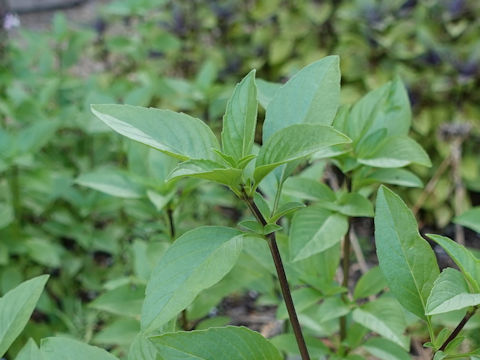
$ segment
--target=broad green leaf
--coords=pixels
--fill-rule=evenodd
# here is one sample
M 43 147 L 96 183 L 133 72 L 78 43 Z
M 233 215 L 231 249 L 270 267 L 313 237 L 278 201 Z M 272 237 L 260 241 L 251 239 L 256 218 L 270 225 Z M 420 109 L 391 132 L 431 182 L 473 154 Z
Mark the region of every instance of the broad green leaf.
M 376 357 L 383 360 L 411 360 L 410 355 L 404 349 L 393 342 L 388 341 L 384 339 L 374 337 L 369 339 L 364 343 L 362 347 L 366 349 L 370 353 Z
M 441 246 L 452 259 L 459 268 L 475 291 L 476 293 L 480 293 L 480 260 L 473 255 L 469 250 L 450 239 L 446 237 L 432 234 L 427 234 L 427 236 Z
M 406 166 L 413 163 L 429 167 L 432 165 L 428 155 L 420 145 L 412 139 L 406 136 L 397 136 L 395 137 L 390 137 L 384 140 L 381 145 L 379 145 L 375 151 L 367 156 L 358 158 L 358 162 L 369 166 L 383 168 L 393 168 Z
M 62 262 L 61 253 L 63 249 L 56 244 L 51 241 L 42 239 L 29 239 L 25 241 L 25 244 L 27 252 L 31 259 L 40 264 L 45 266 L 54 268 L 56 267 L 60 267 Z
M 275 222 L 282 217 L 292 213 L 296 211 L 301 208 L 305 207 L 306 206 L 302 203 L 298 202 L 290 202 L 283 204 L 269 220 L 271 222 Z
M 379 183 L 397 185 L 407 187 L 423 187 L 423 183 L 420 178 L 411 172 L 405 169 L 399 168 L 381 168 L 377 169 L 364 178 L 360 179 L 360 183 L 365 183 L 366 184 L 378 182 Z
M 258 184 L 267 174 L 278 166 L 285 163 L 301 159 L 314 153 L 322 148 L 333 145 L 343 143 L 347 143 L 350 141 L 347 137 L 331 127 L 323 125 L 309 124 L 299 124 L 286 127 L 278 131 L 266 141 L 261 148 L 257 157 L 254 177 Z
M 292 296 L 295 306 L 297 313 L 299 313 L 303 310 L 316 303 L 323 297 L 321 293 L 317 290 L 312 288 L 307 287 L 303 287 L 292 291 Z M 277 309 L 276 315 L 277 319 L 287 319 L 288 315 L 285 303 L 283 301 Z
M 343 193 L 340 197 L 335 203 L 322 203 L 322 206 L 326 208 L 331 210 L 336 211 L 344 215 L 352 217 L 373 217 L 374 213 L 372 203 L 365 197 L 358 193 Z
M 143 301 L 144 300 L 145 288 L 144 286 L 134 286 L 127 284 L 108 291 L 97 298 L 89 304 L 89 307 L 102 311 L 104 311 L 118 315 L 139 318 Z
M 42 355 L 39 349 L 34 340 L 30 338 L 28 341 L 16 356 L 15 360 L 42 360 Z
M 216 156 L 213 149 L 220 150 L 218 141 L 208 126 L 200 120 L 189 116 L 183 113 L 177 113 L 173 111 L 127 105 L 99 104 L 92 106 L 92 112 L 102 121 L 118 133 L 136 141 L 146 144 L 180 160 L 199 159 L 215 160 Z
M 456 223 L 469 228 L 479 233 L 480 233 L 480 206 L 473 208 L 456 217 L 453 221 Z
M 330 296 L 324 300 L 320 306 L 318 306 L 315 312 L 320 323 L 324 323 L 337 318 L 347 315 L 351 310 L 349 306 L 338 296 Z
M 29 320 L 32 313 L 40 296 L 49 277 L 48 275 L 42 275 L 24 282 L 8 292 L 0 299 L 0 356 L 4 355 L 10 346 L 22 331 Z
M 354 321 L 373 331 L 407 350 L 409 349 L 409 339 L 403 334 L 406 328 L 406 323 L 403 311 L 396 301 L 391 298 L 381 298 L 365 304 L 354 310 L 352 315 Z
M 348 228 L 348 221 L 345 216 L 326 210 L 317 205 L 303 209 L 296 212 L 293 218 L 290 233 L 289 243 L 290 247 L 290 255 L 293 261 L 301 260 L 321 252 L 333 246 L 341 241 L 343 237 L 347 232 Z
M 355 287 L 354 294 L 354 300 L 365 298 L 378 293 L 382 290 L 387 287 L 384 276 L 381 271 L 380 267 L 376 266 L 372 268 L 360 278 Z
M 320 201 L 325 202 L 335 202 L 336 198 L 335 193 L 326 185 L 316 180 L 300 177 L 289 177 L 285 182 L 283 186 L 283 192 L 285 195 L 292 196 L 300 200 Z
M 91 172 L 80 175 L 75 181 L 77 184 L 97 190 L 110 195 L 122 198 L 128 198 L 137 199 L 142 197 L 146 194 L 144 188 L 127 175 L 129 174 L 117 169 L 102 168 Z
M 426 312 L 427 315 L 433 315 L 462 309 L 480 304 L 480 293 L 474 294 L 469 293 L 468 285 L 463 275 L 458 270 L 451 268 L 445 268 L 436 280 L 431 293 L 427 301 Z
M 257 97 L 258 101 L 263 108 L 267 109 L 268 105 L 275 96 L 277 92 L 282 85 L 277 83 L 269 82 L 262 79 L 256 79 L 257 90 Z
M 356 142 L 374 132 L 382 128 L 387 129 L 388 136 L 407 136 L 411 122 L 411 114 L 410 105 L 407 92 L 403 84 L 399 78 L 391 82 L 387 83 L 381 87 L 370 92 L 357 102 L 352 108 L 346 120 L 343 128 L 346 135 Z
M 237 161 L 251 154 L 254 141 L 256 127 L 257 113 L 257 92 L 255 82 L 255 70 L 252 70 L 240 83 L 236 85 L 235 89 L 230 99 L 227 104 L 226 112 L 223 119 L 223 128 L 221 136 L 223 152 L 228 155 L 232 156 Z
M 202 360 L 222 359 L 237 360 L 255 359 L 270 360 L 281 360 L 282 357 L 277 349 L 261 335 L 258 333 L 243 327 L 229 327 L 213 328 L 196 331 L 170 333 L 150 338 L 157 348 L 160 356 L 166 359 L 186 360 L 195 359 Z
M 93 336 L 92 343 L 96 345 L 115 345 L 128 346 L 132 343 L 132 339 L 139 333 L 140 329 L 140 325 L 139 321 L 135 319 L 129 318 L 120 317 L 110 322 L 105 325 Z
M 269 102 L 263 127 L 263 142 L 265 143 L 271 137 L 281 129 L 288 127 L 294 124 L 307 123 L 313 123 L 327 125 L 331 125 L 339 105 L 340 85 L 340 79 L 339 60 L 338 56 L 328 56 L 305 67 L 292 77 L 289 81 L 276 91 L 274 98 Z
M 194 177 L 208 180 L 231 186 L 235 186 L 240 182 L 242 173 L 241 169 L 227 168 L 221 164 L 210 160 L 188 160 L 177 165 L 170 175 L 168 180 L 184 177 Z
M 83 343 L 79 341 L 68 338 L 57 337 L 43 338 L 41 344 L 41 351 L 44 360 L 118 360 L 117 358 L 103 349 Z
M 282 333 L 284 334 L 277 335 L 270 339 L 270 342 L 279 350 L 293 356 L 300 356 L 298 346 L 293 333 Z M 330 352 L 330 349 L 319 339 L 313 336 L 306 335 L 304 334 L 305 341 L 310 355 L 313 359 L 323 359 L 326 354 L 327 356 Z
M 146 289 L 146 297 L 143 305 L 141 320 L 143 330 L 148 331 L 154 330 L 167 322 L 189 305 L 201 291 L 213 285 L 223 278 L 233 267 L 242 249 L 242 241 L 241 232 L 231 228 L 206 226 L 195 229 L 184 234 L 171 245 L 158 263 L 152 273 Z
M 430 294 L 433 284 L 439 273 L 435 255 L 429 244 L 419 234 L 415 218 L 401 198 L 386 187 L 381 186 L 377 194 L 375 222 L 375 239 L 380 267 L 392 292 L 399 302 L 409 311 L 425 320 L 425 310 L 426 302 Z
M 158 360 L 158 354 L 156 348 L 153 344 L 143 333 L 139 333 L 134 339 L 129 349 L 128 356 L 128 360 Z
M 17 135 L 17 144 L 19 153 L 21 154 L 29 152 L 34 152 L 39 150 L 51 139 L 58 127 L 58 123 L 51 121 L 39 121 L 20 131 Z
M 14 215 L 12 207 L 8 204 L 4 203 L 0 203 L 0 229 L 1 229 L 9 225 L 14 219 Z

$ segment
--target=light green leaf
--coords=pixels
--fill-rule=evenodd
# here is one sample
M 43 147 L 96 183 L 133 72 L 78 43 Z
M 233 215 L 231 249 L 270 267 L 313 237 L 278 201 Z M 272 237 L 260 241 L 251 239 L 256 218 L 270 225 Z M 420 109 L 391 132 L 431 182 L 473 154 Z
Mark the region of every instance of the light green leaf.
M 137 335 L 140 330 L 140 324 L 138 320 L 130 318 L 126 318 L 120 317 L 108 323 L 102 327 L 100 331 L 95 334 L 92 340 L 92 343 L 98 345 L 117 345 L 128 346 L 132 343 L 132 339 Z
M 395 300 L 390 298 L 381 298 L 368 303 L 354 310 L 352 316 L 354 321 L 373 331 L 407 350 L 409 349 L 409 339 L 403 334 L 406 328 L 406 323 L 403 311 Z
M 269 220 L 271 222 L 275 222 L 282 217 L 292 213 L 296 211 L 301 208 L 305 207 L 306 206 L 302 203 L 298 202 L 290 202 L 283 204 Z
M 271 171 L 278 166 L 285 163 L 304 158 L 325 147 L 337 144 L 351 142 L 347 137 L 331 127 L 323 125 L 309 124 L 298 124 L 285 127 L 278 131 L 266 141 L 261 148 L 257 157 L 254 176 L 257 183 L 267 175 Z
M 33 311 L 40 296 L 49 277 L 48 275 L 42 275 L 24 282 L 8 292 L 0 299 L 0 356 L 3 356 L 13 342 L 21 332 L 27 323 Z
M 342 214 L 352 217 L 373 217 L 374 213 L 372 203 L 365 197 L 358 193 L 343 193 L 336 203 L 324 203 L 322 204 L 325 208 L 340 212 Z
M 58 127 L 58 123 L 51 121 L 39 121 L 34 123 L 28 127 L 20 131 L 17 135 L 17 141 L 18 151 L 22 154 L 29 152 L 35 152 L 39 150 L 51 139 Z
M 156 346 L 160 355 L 165 359 L 188 360 L 194 359 L 203 360 L 219 359 L 240 360 L 252 359 L 273 360 L 281 360 L 282 357 L 276 348 L 262 336 L 258 333 L 243 327 L 229 327 L 213 328 L 196 331 L 171 333 L 150 338 Z
M 358 158 L 358 162 L 369 166 L 383 168 L 393 168 L 406 166 L 413 163 L 429 167 L 432 165 L 428 155 L 420 145 L 412 139 L 406 136 L 397 136 L 395 137 L 389 137 L 382 142 L 373 153 L 368 154 L 368 156 Z
M 257 96 L 258 101 L 264 109 L 267 109 L 268 105 L 275 96 L 277 92 L 282 85 L 277 83 L 269 82 L 262 79 L 256 79 L 256 83 L 258 91 Z
M 409 311 L 425 320 L 425 308 L 427 300 L 439 271 L 434 252 L 426 241 L 420 236 L 415 218 L 401 198 L 386 187 L 381 186 L 377 194 L 375 222 L 375 239 L 380 267 L 392 292 L 399 302 Z
M 297 313 L 301 313 L 303 310 L 316 303 L 323 297 L 321 293 L 317 290 L 312 288 L 307 287 L 303 287 L 292 291 L 292 296 L 295 306 Z M 283 301 L 277 308 L 276 315 L 277 319 L 288 319 L 288 314 L 285 303 Z
M 251 154 L 254 141 L 256 127 L 257 113 L 257 92 L 255 82 L 255 70 L 252 70 L 240 83 L 236 85 L 235 89 L 230 99 L 227 104 L 226 112 L 223 119 L 223 128 L 221 136 L 223 152 L 228 155 L 232 156 L 237 161 Z
M 92 106 L 92 112 L 102 121 L 118 133 L 136 141 L 146 144 L 180 160 L 197 159 L 203 159 L 216 160 L 214 149 L 220 150 L 218 141 L 208 126 L 200 120 L 189 116 L 183 113 L 177 113 L 173 111 L 127 105 L 99 104 Z
M 374 132 L 382 128 L 387 129 L 388 136 L 407 136 L 411 122 L 411 114 L 410 105 L 407 92 L 401 80 L 397 78 L 393 82 L 389 82 L 381 87 L 370 92 L 361 99 L 353 106 L 345 123 L 343 128 L 346 135 L 356 142 Z
M 143 333 L 139 333 L 134 339 L 130 347 L 128 355 L 128 360 L 158 360 L 158 354 L 156 348 L 150 340 L 146 338 Z
M 338 56 L 328 56 L 305 67 L 296 74 L 275 93 L 275 97 L 269 102 L 263 127 L 263 141 L 264 143 L 279 130 L 294 124 L 307 123 L 313 123 L 327 125 L 331 125 L 339 105 L 340 85 L 340 79 L 339 60 Z
M 325 202 L 335 202 L 336 198 L 335 193 L 326 185 L 316 180 L 307 178 L 299 177 L 289 177 L 285 182 L 283 186 L 283 194 L 294 197 L 300 200 L 320 201 Z
M 108 291 L 97 298 L 89 304 L 89 307 L 102 311 L 104 311 L 118 315 L 139 318 L 143 301 L 144 300 L 145 288 L 144 286 L 134 286 L 127 284 Z
M 0 203 L 0 229 L 1 229 L 9 225 L 14 219 L 14 215 L 12 207 L 8 204 L 4 203 Z
M 128 174 L 118 169 L 102 168 L 91 172 L 80 175 L 75 181 L 77 184 L 97 190 L 110 195 L 122 198 L 128 198 L 137 199 L 142 197 L 146 194 L 144 188 L 133 180 Z
M 407 187 L 423 187 L 423 183 L 420 178 L 411 172 L 405 169 L 397 168 L 380 168 L 382 169 L 377 169 L 361 180 L 361 183 L 373 183 L 375 182 L 379 183 L 397 185 Z
M 225 227 L 212 227 L 206 226 L 195 229 L 184 234 L 180 237 L 170 246 L 153 271 L 147 286 L 145 301 L 143 305 L 141 320 L 143 330 L 148 331 L 156 329 L 170 320 L 190 304 L 201 291 L 213 285 L 222 279 L 233 267 L 242 249 L 242 239 L 240 231 Z
M 354 294 L 354 300 L 365 298 L 378 293 L 386 287 L 387 287 L 384 276 L 379 266 L 376 266 L 372 268 L 360 278 L 355 287 Z
M 473 208 L 456 217 L 453 221 L 456 223 L 469 228 L 479 233 L 480 233 L 480 206 Z
M 480 260 L 478 259 L 468 250 L 454 241 L 446 237 L 432 234 L 427 234 L 427 236 L 441 246 L 452 259 L 459 268 L 475 291 L 475 292 L 480 293 Z
M 168 180 L 184 177 L 194 177 L 208 180 L 231 186 L 235 186 L 240 182 L 242 173 L 241 169 L 227 168 L 221 164 L 210 160 L 188 160 L 177 165 L 170 175 Z
M 30 338 L 28 341 L 16 356 L 15 360 L 42 360 L 42 355 L 39 349 L 34 340 Z
M 458 270 L 451 268 L 445 268 L 436 280 L 431 293 L 427 301 L 426 312 L 427 315 L 433 315 L 462 309 L 480 304 L 480 293 L 474 294 L 469 293 L 468 285 L 463 275 Z
M 79 341 L 68 338 L 54 337 L 41 339 L 41 350 L 44 360 L 118 360 L 117 358 L 103 349 L 83 343 Z
M 376 357 L 383 360 L 411 360 L 410 355 L 404 349 L 393 342 L 388 341 L 380 338 L 375 337 L 371 338 L 364 343 L 363 346 L 366 350 Z
M 347 232 L 348 228 L 348 221 L 345 216 L 326 210 L 317 205 L 297 211 L 294 216 L 292 222 L 289 241 L 290 249 L 290 254 L 293 261 L 301 260 L 321 252 L 333 246 L 341 241 L 343 237 Z

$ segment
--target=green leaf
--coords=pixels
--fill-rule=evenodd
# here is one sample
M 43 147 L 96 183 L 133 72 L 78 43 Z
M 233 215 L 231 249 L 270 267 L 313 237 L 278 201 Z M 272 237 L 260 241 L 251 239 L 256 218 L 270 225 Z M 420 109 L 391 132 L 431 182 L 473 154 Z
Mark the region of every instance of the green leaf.
M 58 123 L 53 121 L 39 121 L 20 131 L 17 136 L 17 141 L 18 151 L 22 154 L 30 152 L 35 152 L 39 150 L 52 138 L 58 127 Z
M 407 92 L 401 80 L 397 78 L 393 82 L 389 82 L 381 87 L 370 92 L 358 101 L 352 108 L 343 129 L 346 135 L 356 142 L 376 131 L 383 128 L 387 129 L 388 136 L 407 136 L 411 122 L 411 113 L 409 100 Z
M 256 79 L 256 83 L 258 92 L 257 93 L 257 97 L 258 101 L 264 109 L 267 109 L 268 105 L 275 96 L 277 92 L 282 85 L 277 83 L 269 82 L 262 79 Z
M 158 360 L 158 354 L 156 348 L 150 340 L 146 338 L 143 333 L 138 333 L 135 337 L 130 347 L 128 355 L 128 360 Z
M 317 205 L 297 211 L 293 218 L 290 233 L 289 246 L 290 244 L 290 254 L 293 261 L 301 260 L 321 252 L 333 246 L 341 241 L 343 237 L 347 232 L 348 228 L 348 221 L 346 217 L 340 214 L 330 212 Z
M 328 56 L 305 67 L 292 77 L 289 81 L 276 91 L 274 98 L 269 102 L 263 127 L 263 141 L 265 144 L 267 140 L 280 130 L 294 124 L 307 123 L 313 123 L 327 125 L 331 125 L 339 105 L 340 83 L 339 56 Z
M 384 276 L 379 266 L 376 266 L 372 268 L 360 278 L 355 287 L 354 294 L 354 301 L 362 298 L 366 298 L 370 296 L 378 293 L 382 290 L 387 287 Z
M 283 204 L 269 220 L 271 222 L 275 222 L 282 217 L 296 211 L 301 208 L 305 207 L 306 206 L 302 203 L 298 202 L 290 202 Z
M 366 198 L 358 193 L 345 193 L 340 196 L 337 202 L 333 204 L 327 203 L 322 204 L 325 208 L 340 212 L 342 214 L 352 217 L 374 217 L 373 204 Z
M 137 199 L 142 197 L 146 194 L 144 188 L 139 184 L 132 180 L 132 178 L 126 173 L 117 169 L 102 168 L 91 172 L 80 175 L 75 181 L 77 184 L 97 190 L 110 195 L 122 198 L 128 198 Z
M 301 288 L 292 291 L 292 296 L 295 306 L 297 313 L 301 313 L 303 310 L 316 303 L 323 297 L 321 293 L 317 290 L 312 288 L 306 287 Z M 283 301 L 277 308 L 276 315 L 277 319 L 288 319 L 288 314 L 285 303 Z
M 54 337 L 41 339 L 41 350 L 44 360 L 86 360 L 84 359 L 93 360 L 118 360 L 117 358 L 103 349 L 83 343 L 79 341 L 68 338 Z
M 188 360 L 193 359 L 204 360 L 219 359 L 240 360 L 251 359 L 274 360 L 281 360 L 282 357 L 276 348 L 262 336 L 258 333 L 243 327 L 229 327 L 212 328 L 205 330 L 171 333 L 150 338 L 156 346 L 160 355 L 165 359 Z
M 412 139 L 406 136 L 387 137 L 376 150 L 367 156 L 358 158 L 358 162 L 369 166 L 383 168 L 393 168 L 406 166 L 413 163 L 429 167 L 432 165 L 428 155 L 420 145 Z
M 352 316 L 354 321 L 373 331 L 407 350 L 409 349 L 409 341 L 407 337 L 403 335 L 406 328 L 406 323 L 403 311 L 395 300 L 390 298 L 381 298 L 365 304 L 354 310 Z
M 266 141 L 261 148 L 257 157 L 254 176 L 257 184 L 271 171 L 278 166 L 282 164 L 301 159 L 314 153 L 322 148 L 341 143 L 347 143 L 350 141 L 347 137 L 331 127 L 323 125 L 305 124 L 299 124 L 286 127 L 278 131 Z
M 204 179 L 216 182 L 230 186 L 235 186 L 240 182 L 242 173 L 241 169 L 228 168 L 216 162 L 209 160 L 188 160 L 177 165 L 170 175 L 168 180 L 185 177 L 192 177 Z
M 298 346 L 293 333 L 282 333 L 284 334 L 277 335 L 270 339 L 270 342 L 275 346 L 281 351 L 293 356 L 294 358 L 300 356 Z M 310 356 L 314 359 L 323 359 L 325 355 L 331 354 L 329 348 L 319 339 L 313 336 L 304 335 L 305 340 Z
M 375 222 L 375 239 L 380 267 L 392 292 L 399 302 L 409 311 L 425 320 L 425 308 L 427 300 L 439 271 L 434 252 L 428 243 L 419 234 L 415 218 L 401 198 L 386 187 L 381 186 L 377 194 Z
M 387 341 L 383 339 L 375 337 L 371 338 L 364 343 L 363 346 L 366 350 L 376 357 L 383 360 L 411 360 L 410 355 L 404 349 L 393 342 Z
M 297 177 L 289 177 L 285 182 L 283 188 L 283 192 L 285 195 L 292 196 L 301 200 L 317 201 L 328 202 L 336 202 L 336 196 L 334 192 L 326 185 L 316 180 L 311 179 L 307 178 Z
M 144 286 L 134 286 L 127 284 L 108 291 L 97 298 L 89 304 L 89 307 L 102 311 L 105 311 L 116 315 L 127 316 L 135 318 L 139 318 L 143 301 L 144 300 L 145 288 Z
M 459 268 L 475 291 L 476 293 L 480 293 L 480 260 L 478 259 L 468 250 L 454 241 L 446 237 L 432 234 L 427 234 L 427 236 L 441 246 L 452 259 Z
M 0 356 L 4 355 L 10 346 L 22 331 L 29 320 L 32 313 L 49 277 L 48 275 L 42 275 L 24 282 L 8 292 L 0 299 Z
M 28 341 L 16 356 L 15 360 L 42 360 L 42 355 L 39 349 L 34 340 L 30 338 Z
M 9 225 L 14 219 L 14 215 L 12 207 L 8 204 L 4 203 L 0 203 L 0 229 L 1 229 Z
M 480 304 L 480 293 L 476 294 L 469 293 L 468 285 L 463 275 L 459 271 L 452 268 L 445 268 L 436 280 L 431 293 L 428 299 L 426 307 L 426 315 L 433 315 L 462 309 Z
M 223 120 L 223 128 L 221 136 L 222 140 L 222 145 L 224 153 L 231 156 L 237 161 L 251 154 L 254 141 L 256 127 L 257 113 L 257 92 L 255 82 L 255 70 L 252 70 L 240 83 L 236 85 L 235 89 L 230 99 L 227 104 L 227 108 Z
M 379 183 L 397 185 L 407 187 L 423 187 L 423 182 L 416 175 L 409 171 L 405 169 L 397 168 L 390 168 L 386 169 L 377 169 L 364 178 L 359 181 L 362 183 Z
M 189 116 L 183 113 L 177 113 L 173 111 L 127 105 L 119 105 L 100 104 L 92 106 L 92 112 L 102 121 L 118 133 L 136 141 L 146 144 L 180 160 L 199 159 L 216 160 L 214 149 L 220 150 L 218 141 L 208 126 L 200 120 Z
M 242 249 L 242 239 L 240 231 L 225 227 L 212 227 L 206 226 L 189 231 L 178 238 L 168 249 L 156 266 L 152 273 L 146 289 L 146 296 L 142 311 L 141 321 L 143 330 L 148 331 L 154 330 L 167 322 L 188 306 L 202 290 L 212 286 L 223 278 L 233 267 Z
M 453 221 L 456 223 L 469 228 L 479 233 L 480 233 L 480 206 L 473 208 L 454 218 Z

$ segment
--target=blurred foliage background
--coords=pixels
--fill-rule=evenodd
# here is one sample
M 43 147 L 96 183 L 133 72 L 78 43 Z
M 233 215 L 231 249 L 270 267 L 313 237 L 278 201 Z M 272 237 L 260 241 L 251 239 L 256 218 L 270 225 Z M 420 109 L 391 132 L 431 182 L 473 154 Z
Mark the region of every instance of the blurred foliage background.
M 121 139 L 91 115 L 90 103 L 125 103 L 187 112 L 207 121 L 212 128 L 220 129 L 223 113 L 234 84 L 252 68 L 257 68 L 257 77 L 272 82 L 283 82 L 304 66 L 329 54 L 341 55 L 342 101 L 348 105 L 369 91 L 398 76 L 405 82 L 413 108 L 413 137 L 428 151 L 434 165 L 431 169 L 415 168 L 428 188 L 404 190 L 402 195 L 417 212 L 423 226 L 452 235 L 451 218 L 480 203 L 480 1 L 470 0 L 312 1 L 302 0 L 193 1 L 121 0 L 102 4 L 91 23 L 78 23 L 57 12 L 48 28 L 42 31 L 4 25 L 0 38 L 0 293 L 4 293 L 25 279 L 47 271 L 53 277 L 33 319 L 13 354 L 29 335 L 37 339 L 56 333 L 65 333 L 87 341 L 112 346 L 129 344 L 126 334 L 119 345 L 117 335 L 137 326 L 135 316 L 140 305 L 134 295 L 129 306 L 133 316 L 112 320 L 111 314 L 125 314 L 126 308 L 116 308 L 105 299 L 96 306 L 88 305 L 104 290 L 120 289 L 127 284 L 144 284 L 145 277 L 171 237 L 171 219 L 175 221 L 177 235 L 199 224 L 235 224 L 244 209 L 221 187 L 186 181 L 174 196 L 165 184 L 165 160 L 142 146 Z M 245 271 L 238 288 L 264 291 L 270 284 Z M 232 288 L 221 288 L 196 311 L 201 318 Z M 466 241 L 478 240 L 478 235 L 467 233 Z

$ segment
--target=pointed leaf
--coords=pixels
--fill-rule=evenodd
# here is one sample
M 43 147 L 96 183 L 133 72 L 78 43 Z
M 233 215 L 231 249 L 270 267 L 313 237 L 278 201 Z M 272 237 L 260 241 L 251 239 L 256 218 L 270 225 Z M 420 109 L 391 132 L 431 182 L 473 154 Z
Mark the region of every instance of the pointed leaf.
M 230 186 L 235 186 L 240 182 L 242 173 L 241 169 L 228 168 L 216 162 L 209 160 L 188 160 L 177 165 L 177 167 L 173 170 L 168 179 L 171 180 L 177 178 L 188 177 L 192 177 L 204 179 L 216 182 Z
M 34 340 L 30 338 L 23 348 L 21 350 L 17 355 L 15 359 L 16 360 L 42 360 L 42 355 L 39 349 Z
M 424 187 L 421 179 L 411 172 L 407 170 L 399 168 L 393 168 L 383 169 L 382 168 L 374 171 L 370 174 L 364 179 L 361 179 L 367 182 L 377 182 L 379 183 L 397 185 L 407 187 Z
M 227 104 L 227 108 L 223 120 L 223 128 L 221 136 L 222 140 L 222 146 L 224 153 L 231 156 L 237 161 L 251 154 L 254 141 L 256 127 L 257 113 L 257 92 L 255 82 L 255 70 L 252 70 L 240 83 L 236 85 L 235 89 L 230 99 Z
M 242 239 L 240 231 L 225 227 L 212 227 L 206 226 L 189 231 L 178 238 L 168 249 L 158 263 L 152 273 L 146 289 L 146 297 L 143 305 L 141 320 L 143 330 L 148 331 L 155 329 L 169 321 L 190 304 L 201 291 L 213 285 L 222 279 L 233 267 L 242 249 Z
M 213 328 L 196 331 L 171 333 L 150 338 L 156 346 L 160 355 L 166 359 L 187 360 L 194 359 L 203 360 L 221 359 L 238 360 L 254 359 L 271 360 L 281 360 L 282 357 L 276 348 L 262 336 L 258 333 L 243 327 L 229 327 Z
M 386 187 L 381 186 L 377 194 L 375 222 L 375 239 L 380 267 L 392 292 L 399 302 L 409 311 L 425 320 L 425 308 L 427 300 L 439 271 L 434 252 L 426 241 L 420 236 L 415 218 L 401 198 Z
M 263 108 L 267 109 L 268 105 L 275 96 L 277 92 L 282 85 L 278 83 L 269 82 L 262 79 L 256 79 L 256 83 L 258 91 L 257 96 L 258 101 Z
M 292 161 L 301 159 L 314 153 L 322 148 L 337 144 L 351 142 L 347 137 L 331 127 L 322 125 L 304 124 L 297 124 L 282 129 L 269 138 L 261 148 L 257 157 L 254 177 L 257 183 L 271 171 L 279 165 Z
M 99 104 L 92 106 L 92 112 L 107 125 L 120 134 L 136 141 L 146 144 L 180 160 L 197 159 L 204 159 L 215 160 L 216 156 L 213 150 L 220 149 L 216 137 L 207 125 L 200 120 L 189 116 L 183 113 L 177 113 L 169 110 L 165 110 L 127 105 Z
M 383 339 L 375 337 L 371 338 L 364 343 L 362 347 L 376 357 L 383 360 L 411 360 L 410 355 L 404 349 L 393 342 L 387 341 Z
M 141 185 L 137 183 L 126 173 L 117 169 L 102 168 L 91 172 L 80 175 L 75 181 L 77 184 L 97 190 L 110 195 L 122 198 L 128 198 L 137 199 L 143 197 L 145 194 L 145 190 Z
M 463 275 L 459 271 L 452 268 L 445 268 L 435 282 L 430 296 L 427 301 L 426 312 L 427 315 L 433 315 L 462 309 L 480 304 L 480 293 L 474 294 L 469 293 L 468 286 Z
M 128 355 L 128 360 L 158 360 L 158 354 L 156 348 L 150 340 L 146 338 L 143 333 L 139 333 L 134 339 L 130 347 Z
M 117 358 L 103 349 L 83 343 L 79 341 L 68 338 L 54 337 L 41 339 L 41 351 L 44 360 L 86 360 L 84 359 L 93 360 L 118 360 Z
M 403 311 L 395 300 L 390 298 L 381 298 L 371 302 L 370 302 L 354 310 L 352 315 L 354 321 L 375 332 L 405 349 L 409 350 L 409 341 L 407 337 L 403 335 L 406 328 L 406 323 Z
M 431 234 L 427 234 L 427 236 L 441 246 L 452 259 L 459 268 L 475 291 L 475 292 L 480 293 L 480 260 L 473 255 L 469 250 L 452 240 L 443 236 Z
M 480 206 L 478 206 L 467 211 L 452 220 L 456 223 L 469 228 L 479 233 L 480 233 Z
M 336 196 L 334 192 L 326 185 L 316 180 L 311 179 L 307 178 L 297 177 L 289 177 L 285 182 L 283 189 L 284 194 L 298 198 L 300 200 L 305 200 L 327 202 L 332 202 L 336 201 Z
M 372 268 L 360 278 L 355 287 L 354 294 L 354 300 L 357 300 L 361 298 L 365 298 L 378 293 L 386 287 L 387 287 L 383 273 L 381 271 L 380 267 L 376 266 Z
M 307 123 L 313 123 L 327 125 L 331 125 L 339 105 L 340 85 L 340 79 L 339 60 L 338 56 L 328 56 L 305 67 L 292 77 L 287 83 L 277 90 L 273 99 L 269 102 L 263 127 L 263 143 L 281 129 L 288 127 L 294 124 Z
M 290 247 L 290 251 L 293 261 L 301 260 L 321 252 L 333 246 L 341 241 L 343 237 L 347 232 L 348 228 L 348 221 L 346 217 L 340 214 L 333 213 L 318 206 L 318 205 L 299 210 L 296 212 L 293 218 L 290 233 L 290 237 L 289 241 Z
M 3 356 L 13 342 L 20 334 L 30 318 L 32 313 L 49 277 L 48 275 L 42 275 L 24 282 L 8 292 L 0 299 L 0 356 Z

